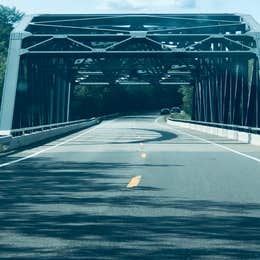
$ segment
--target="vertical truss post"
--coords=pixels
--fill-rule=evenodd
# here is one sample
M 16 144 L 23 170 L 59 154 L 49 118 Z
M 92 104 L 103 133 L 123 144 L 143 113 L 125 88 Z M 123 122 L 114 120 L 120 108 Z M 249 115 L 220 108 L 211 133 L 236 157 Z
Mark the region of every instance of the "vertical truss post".
M 49 122 L 50 124 L 54 123 L 54 86 L 51 85 L 50 94 L 50 107 L 49 112 L 50 110 L 49 115 Z M 52 79 L 54 77 L 53 75 Z
M 208 80 L 204 79 L 202 81 L 202 85 L 204 96 L 203 94 L 204 108 L 204 120 L 207 121 L 209 120 L 209 106 L 208 91 L 208 86 L 207 81 Z
M 229 83 L 228 84 L 229 78 L 228 70 L 227 68 L 227 64 L 225 64 L 224 69 L 225 69 L 224 80 L 223 98 L 223 104 L 222 108 L 223 118 L 223 123 L 226 123 L 228 120 L 228 106 L 227 102 L 229 93 L 228 92 L 227 87 Z
M 25 16 L 18 26 L 13 31 L 10 36 L 10 41 L 8 54 L 7 67 L 5 77 L 3 93 L 2 100 L 0 116 L 0 128 L 1 134 L 9 134 L 12 127 L 13 116 L 15 103 L 16 92 L 18 80 L 20 60 L 22 40 L 28 36 L 32 34 L 24 31 L 26 27 L 33 17 L 31 16 Z
M 245 115 L 244 111 L 245 101 L 245 94 L 246 96 L 245 89 L 246 89 L 245 80 L 246 76 L 245 78 L 247 67 L 247 66 L 246 62 L 243 62 L 242 78 L 241 89 L 241 107 L 240 105 L 241 113 L 241 125 L 244 126 L 245 124 Z
M 233 69 L 231 64 L 230 68 L 229 79 L 229 101 L 228 118 L 228 122 L 226 123 L 231 124 L 233 124 L 232 118 L 233 112 L 233 101 L 234 97 L 233 88 Z
M 214 122 L 219 122 L 220 115 L 219 111 L 220 101 L 220 87 L 218 79 L 219 72 L 218 65 L 218 58 L 214 59 L 213 59 L 212 63 L 213 75 L 213 80 L 214 78 L 213 84 L 213 93 L 214 107 L 213 105 L 214 111 Z
M 60 114 L 61 98 L 61 80 L 58 73 L 56 71 L 55 80 L 55 86 L 54 86 L 56 90 L 56 102 L 55 106 L 56 105 L 55 109 L 56 113 L 55 118 L 55 123 L 61 122 L 60 121 Z
M 195 80 L 194 85 L 194 89 L 192 97 L 192 102 L 191 107 L 192 105 L 192 110 L 191 119 L 194 120 L 198 120 L 198 115 L 199 113 L 198 109 L 199 111 L 198 96 L 197 83 Z
M 202 121 L 204 117 L 203 101 L 202 88 L 201 81 L 198 81 L 198 87 L 199 95 L 199 99 L 198 103 L 199 101 L 200 112 L 199 117 L 199 121 Z
M 213 97 L 214 93 L 213 90 L 214 86 L 213 83 L 212 66 L 211 61 L 209 61 L 208 66 L 209 71 L 208 74 L 208 88 L 209 94 L 208 92 L 209 96 L 209 106 L 210 110 L 209 113 L 210 117 L 209 118 L 209 122 L 214 122 L 214 102 L 213 104 L 214 100 L 214 95 Z
M 258 59 L 256 61 L 255 78 L 256 80 L 255 84 L 256 84 L 255 88 L 256 86 L 255 94 L 256 92 L 255 103 L 255 122 L 256 120 L 255 125 L 257 127 L 259 127 L 260 118 L 259 109 L 260 111 L 259 105 L 260 107 L 260 87 L 259 83 L 260 77 L 259 58 L 260 58 L 259 56 Z
M 68 87 L 67 102 L 67 108 L 66 121 L 69 122 L 70 118 L 70 110 L 71 96 L 71 82 L 69 82 Z
M 235 60 L 235 69 L 234 74 L 235 72 L 234 89 L 234 94 L 233 109 L 232 120 L 232 124 L 239 124 L 239 118 L 240 108 L 239 110 L 240 103 L 239 94 L 240 90 L 239 81 L 239 70 L 240 66 L 238 62 L 237 64 L 237 60 Z
M 255 66 L 255 59 L 250 59 L 248 66 L 248 93 L 247 98 L 246 115 L 246 125 L 251 125 L 252 123 L 252 95 L 254 86 L 253 85 L 254 76 Z
M 65 108 L 66 110 L 65 106 L 66 102 L 65 101 L 65 97 L 66 85 L 64 80 L 63 75 L 60 75 L 60 81 L 59 79 L 60 85 L 60 98 L 59 115 L 59 122 L 64 122 L 66 120 L 65 117 Z
M 197 101 L 198 101 L 197 90 L 197 86 L 195 81 L 193 88 L 192 98 L 192 102 L 191 107 L 192 107 L 191 118 L 193 120 L 198 120 L 199 108 Z
M 218 76 L 219 78 L 218 77 L 219 87 L 219 104 L 218 108 L 219 118 L 219 122 L 222 123 L 223 123 L 223 97 L 224 99 L 223 94 L 224 90 L 223 89 L 223 83 L 225 78 L 224 75 L 225 77 L 224 71 L 225 71 L 223 67 L 223 60 L 219 59 L 219 61 L 218 66 L 222 68 L 220 72 L 219 70 Z

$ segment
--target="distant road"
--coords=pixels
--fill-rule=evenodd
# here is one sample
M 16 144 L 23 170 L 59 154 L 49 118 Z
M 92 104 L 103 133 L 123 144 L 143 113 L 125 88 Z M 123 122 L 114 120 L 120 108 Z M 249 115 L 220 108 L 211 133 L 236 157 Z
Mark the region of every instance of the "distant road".
M 121 259 L 260 259 L 260 147 L 253 146 L 198 132 L 168 126 L 162 117 L 154 114 L 123 117 L 112 120 L 41 146 L 0 158 L 0 259 Z

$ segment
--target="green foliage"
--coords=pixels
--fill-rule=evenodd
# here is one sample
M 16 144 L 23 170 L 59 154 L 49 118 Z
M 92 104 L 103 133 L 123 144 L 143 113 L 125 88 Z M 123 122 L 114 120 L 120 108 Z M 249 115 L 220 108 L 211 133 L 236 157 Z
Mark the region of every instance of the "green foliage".
M 8 24 L 12 26 L 22 18 L 24 14 L 16 9 L 15 7 L 12 8 L 1 5 L 0 6 L 0 22 L 6 24 L 6 25 Z
M 165 87 L 149 85 L 150 86 L 123 86 L 119 85 L 107 87 L 83 86 L 78 85 L 74 87 L 71 105 L 72 106 L 71 115 L 73 119 L 87 118 L 87 117 L 118 112 L 128 112 L 158 109 L 165 107 L 182 106 L 182 96 L 176 87 Z
M 174 113 L 169 116 L 169 117 L 173 119 L 187 120 L 191 120 L 191 119 L 190 115 L 186 114 L 187 113 L 181 114 Z
M 192 105 L 193 91 L 193 87 L 189 86 L 181 86 L 179 90 L 179 93 L 181 93 L 183 97 L 182 99 L 183 103 L 182 107 L 186 114 L 187 113 L 189 115 L 193 114 L 192 113 Z
M 1 99 L 3 86 L 4 78 L 6 63 L 6 55 L 1 53 L 0 54 L 0 101 Z
M 8 49 L 10 32 L 12 31 L 14 24 L 20 20 L 22 18 L 23 14 L 14 8 L 11 8 L 0 5 L 0 99 L 2 95 L 2 90 L 4 78 Z

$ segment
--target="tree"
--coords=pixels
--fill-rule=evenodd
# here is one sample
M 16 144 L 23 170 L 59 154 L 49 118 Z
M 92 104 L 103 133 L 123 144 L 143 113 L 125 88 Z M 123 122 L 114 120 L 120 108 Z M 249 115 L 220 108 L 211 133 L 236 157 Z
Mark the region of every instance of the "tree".
M 10 32 L 12 31 L 14 25 L 22 18 L 23 14 L 15 8 L 11 8 L 1 5 L 0 6 L 0 97 L 1 99 L 4 79 L 4 76 L 6 64 L 8 49 Z
M 179 90 L 179 91 L 182 95 L 183 96 L 182 100 L 183 102 L 183 106 L 182 106 L 184 111 L 189 115 L 193 114 L 192 113 L 192 105 L 193 91 L 193 87 L 191 86 L 181 86 Z

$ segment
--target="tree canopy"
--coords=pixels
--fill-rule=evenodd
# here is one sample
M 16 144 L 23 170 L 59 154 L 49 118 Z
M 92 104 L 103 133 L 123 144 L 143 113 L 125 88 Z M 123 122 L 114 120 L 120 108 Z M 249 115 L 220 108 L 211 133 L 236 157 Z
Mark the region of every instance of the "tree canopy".
M 22 17 L 23 13 L 19 11 L 15 8 L 5 7 L 7 6 L 0 5 L 0 98 L 2 94 L 3 83 L 7 57 L 9 41 L 10 33 L 12 30 L 15 23 L 19 21 Z

